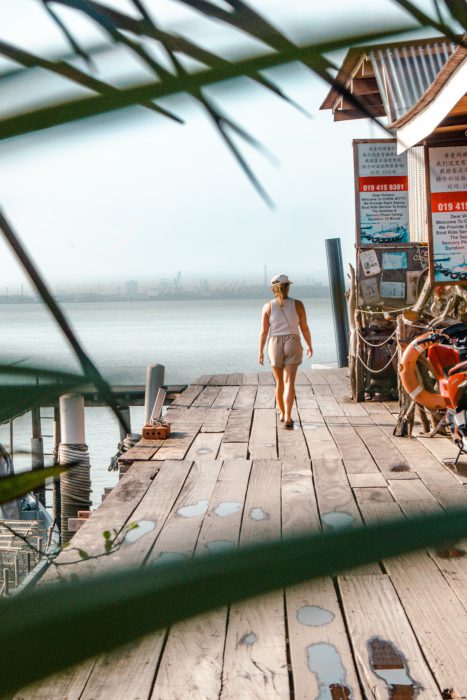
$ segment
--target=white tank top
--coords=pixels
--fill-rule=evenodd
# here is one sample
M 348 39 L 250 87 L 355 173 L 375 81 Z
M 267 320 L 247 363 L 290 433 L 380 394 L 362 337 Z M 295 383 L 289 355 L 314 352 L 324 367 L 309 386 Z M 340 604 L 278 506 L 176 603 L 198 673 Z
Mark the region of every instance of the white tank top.
M 280 306 L 277 299 L 271 300 L 271 311 L 269 317 L 269 323 L 270 327 L 269 336 L 276 336 L 292 334 L 299 336 L 299 319 L 295 305 L 295 300 L 290 298 L 284 299 L 284 305 Z

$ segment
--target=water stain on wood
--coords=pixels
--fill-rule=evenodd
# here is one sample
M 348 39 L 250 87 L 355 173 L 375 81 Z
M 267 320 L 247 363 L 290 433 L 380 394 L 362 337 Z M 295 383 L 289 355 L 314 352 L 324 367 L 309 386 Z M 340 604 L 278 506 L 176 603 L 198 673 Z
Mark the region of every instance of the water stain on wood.
M 259 507 L 256 507 L 251 509 L 250 514 L 250 518 L 256 521 L 261 521 L 267 519 L 269 519 L 269 514 L 264 511 L 263 510 L 263 509 Z
M 156 522 L 149 520 L 142 520 L 135 523 L 132 528 L 126 534 L 124 540 L 125 544 L 132 544 L 138 540 L 146 534 L 151 531 L 155 528 Z
M 306 605 L 297 610 L 297 619 L 301 624 L 309 626 L 321 626 L 329 624 L 334 620 L 335 616 L 332 612 L 318 606 Z
M 352 691 L 346 682 L 347 673 L 342 661 L 340 654 L 334 645 L 327 643 L 316 643 L 307 647 L 307 658 L 309 670 L 316 675 L 318 685 L 319 693 L 317 700 L 350 700 L 353 696 Z
M 219 553 L 227 551 L 233 550 L 236 544 L 231 540 L 213 540 L 205 544 L 210 553 Z
M 214 511 L 215 515 L 222 517 L 226 517 L 230 515 L 234 514 L 240 511 L 242 507 L 242 503 L 235 501 L 227 501 L 219 503 L 219 504 Z
M 349 513 L 341 511 L 330 511 L 332 512 L 325 513 L 322 517 L 323 524 L 327 526 L 330 530 L 340 530 L 345 528 L 351 526 L 355 518 Z
M 374 673 L 386 683 L 388 690 L 390 700 L 414 700 L 422 689 L 422 686 L 411 677 L 409 672 L 407 660 L 399 649 L 390 641 L 376 637 L 369 640 L 368 644 L 370 665 Z
M 186 517 L 193 517 L 202 515 L 206 513 L 208 505 L 208 500 L 200 500 L 195 504 L 180 507 L 177 511 L 177 514 Z

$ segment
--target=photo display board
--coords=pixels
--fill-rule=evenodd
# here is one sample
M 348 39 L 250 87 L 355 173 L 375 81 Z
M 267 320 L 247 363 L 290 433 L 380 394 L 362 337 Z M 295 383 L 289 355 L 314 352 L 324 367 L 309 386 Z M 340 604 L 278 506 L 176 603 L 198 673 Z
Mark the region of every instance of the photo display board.
M 374 139 L 372 140 L 353 140 L 354 156 L 356 203 L 357 246 L 370 245 L 407 244 L 409 240 L 408 185 L 407 154 L 397 155 L 396 141 L 392 139 Z
M 447 145 L 427 148 L 426 161 L 429 171 L 427 175 L 428 202 L 431 204 L 429 218 L 430 272 L 432 281 L 437 285 L 467 283 L 467 143 L 463 145 Z
M 359 295 L 359 303 L 368 306 L 382 305 L 386 308 L 399 308 L 411 305 L 417 301 L 422 274 L 428 267 L 428 249 L 426 244 L 409 243 L 404 245 L 376 246 L 372 248 L 362 247 L 357 248 L 357 272 Z

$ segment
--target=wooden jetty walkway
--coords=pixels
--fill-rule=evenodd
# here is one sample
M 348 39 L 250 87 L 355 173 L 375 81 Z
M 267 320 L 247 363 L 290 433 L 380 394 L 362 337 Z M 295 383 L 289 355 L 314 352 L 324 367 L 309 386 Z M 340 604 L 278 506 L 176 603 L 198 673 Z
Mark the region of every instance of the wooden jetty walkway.
M 397 408 L 395 403 L 354 403 L 350 400 L 345 370 L 303 370 L 298 379 L 294 430 L 283 429 L 276 414 L 272 376 L 268 373 L 203 376 L 182 393 L 168 410 L 174 433 L 166 442 L 143 441 L 126 453 L 122 471 L 126 472 L 107 498 L 76 535 L 72 543 L 92 554 L 102 551 L 102 532 L 137 521 L 141 526 L 127 536 L 132 539 L 112 555 L 63 568 L 64 574 L 90 574 L 121 565 L 136 567 L 160 560 L 186 557 L 307 530 L 323 529 L 444 509 L 467 502 L 467 467 L 460 464 L 458 472 L 451 472 L 441 461 L 457 452 L 447 438 L 395 438 L 392 434 Z M 123 649 L 86 662 L 16 695 L 16 700 L 161 700 L 338 699 L 467 697 L 467 556 L 462 557 L 461 544 L 454 551 L 424 551 L 286 589 L 214 612 L 151 635 Z M 52 567 L 44 577 L 45 584 L 57 577 Z M 64 562 L 74 554 L 64 551 L 59 557 Z

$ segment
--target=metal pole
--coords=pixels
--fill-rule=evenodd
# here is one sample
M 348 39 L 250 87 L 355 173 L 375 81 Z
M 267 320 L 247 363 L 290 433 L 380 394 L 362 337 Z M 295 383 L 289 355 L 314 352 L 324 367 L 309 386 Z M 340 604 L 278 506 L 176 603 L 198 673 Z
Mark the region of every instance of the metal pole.
M 345 288 L 343 268 L 341 247 L 339 238 L 325 239 L 329 278 L 336 342 L 338 367 L 344 367 L 348 366 L 348 355 L 349 327 L 345 295 Z
M 145 397 L 144 416 L 144 424 L 149 423 L 150 418 L 157 394 L 164 382 L 165 367 L 161 364 L 147 365 Z

